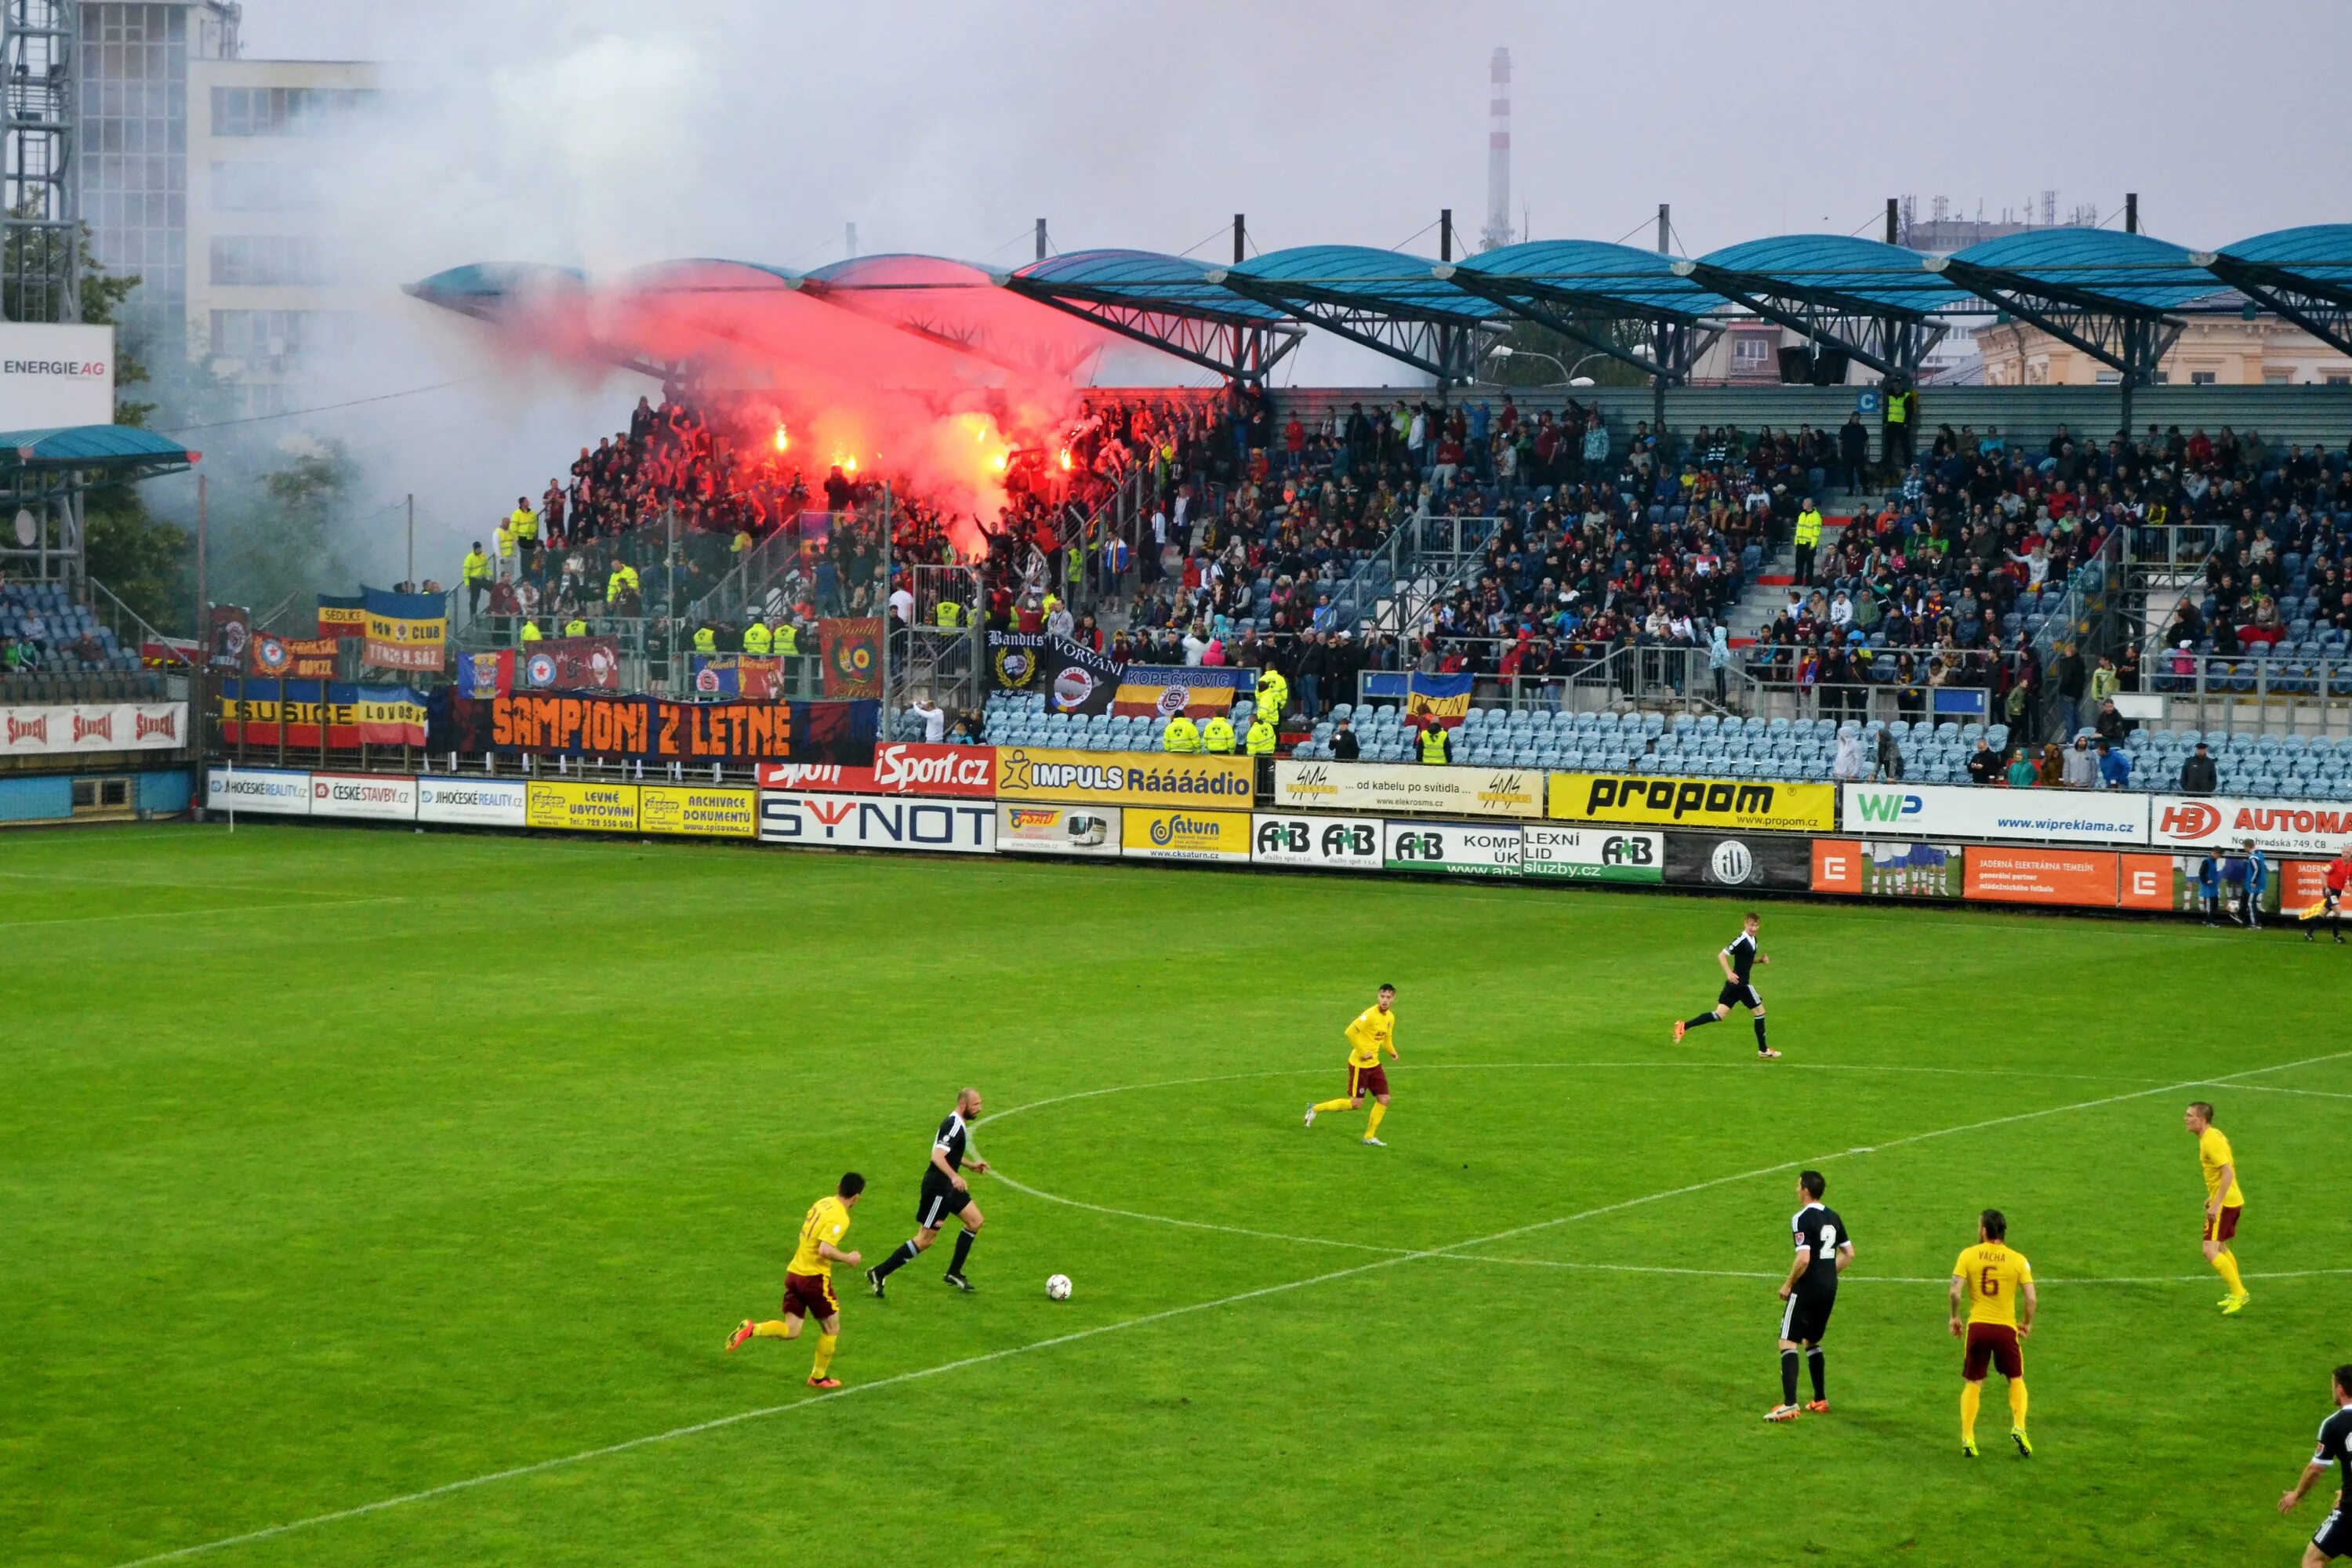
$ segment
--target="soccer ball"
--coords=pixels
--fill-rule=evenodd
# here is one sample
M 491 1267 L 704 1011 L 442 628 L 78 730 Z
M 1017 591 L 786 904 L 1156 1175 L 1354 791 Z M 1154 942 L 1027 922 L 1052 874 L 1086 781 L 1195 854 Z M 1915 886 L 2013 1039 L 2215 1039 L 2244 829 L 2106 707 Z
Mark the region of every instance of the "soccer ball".
M 1058 1301 L 1069 1300 L 1072 1292 L 1072 1281 L 1066 1275 L 1054 1274 L 1046 1281 L 1045 1291 L 1050 1300 Z

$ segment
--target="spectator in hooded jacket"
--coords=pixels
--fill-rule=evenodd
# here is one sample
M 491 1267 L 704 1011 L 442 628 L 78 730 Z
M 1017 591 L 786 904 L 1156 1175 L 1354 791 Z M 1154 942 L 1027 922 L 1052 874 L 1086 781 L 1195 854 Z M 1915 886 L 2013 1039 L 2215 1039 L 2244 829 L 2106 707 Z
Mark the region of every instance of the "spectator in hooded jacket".
M 2128 752 L 2122 748 L 2105 739 L 2098 742 L 2099 763 L 2099 774 L 2103 787 L 2113 790 L 2122 790 L 2129 787 L 2132 767 L 2132 762 Z
M 2197 743 L 2191 755 L 2182 761 L 2179 781 L 2181 794 L 2196 795 L 2214 794 L 2218 787 L 2217 767 L 2206 742 L 2200 741 Z
M 2079 789 L 2095 788 L 2098 784 L 2098 758 L 2092 749 L 2087 735 L 2078 734 L 2063 757 L 2062 779 L 2064 787 Z

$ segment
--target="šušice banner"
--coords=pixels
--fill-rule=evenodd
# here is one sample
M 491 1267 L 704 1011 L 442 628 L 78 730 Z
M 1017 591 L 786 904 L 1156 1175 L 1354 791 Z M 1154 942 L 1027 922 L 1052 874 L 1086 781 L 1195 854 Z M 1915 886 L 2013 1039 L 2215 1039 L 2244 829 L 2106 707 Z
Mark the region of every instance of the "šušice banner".
M 443 669 L 447 627 L 447 605 L 441 595 L 395 593 L 362 586 L 361 596 L 364 604 L 365 627 L 362 663 L 367 667 L 409 672 L 437 672 Z
M 226 743 L 251 747 L 285 745 L 296 749 L 316 749 L 321 745 L 320 725 L 325 725 L 324 745 L 337 750 L 375 745 L 424 747 L 426 737 L 426 703 L 423 694 L 405 687 L 383 688 L 314 681 L 231 678 L 219 682 L 222 736 Z
M 1414 671 L 1409 677 L 1405 711 L 1406 721 L 1417 729 L 1433 718 L 1442 728 L 1453 729 L 1464 721 L 1470 707 L 1475 677 L 1469 674 L 1440 674 Z
M 806 762 L 871 766 L 879 708 L 874 701 L 767 703 L 675 701 L 648 697 L 562 696 L 518 693 L 487 701 L 458 696 L 451 701 L 447 748 L 462 752 L 625 757 L 658 762 Z

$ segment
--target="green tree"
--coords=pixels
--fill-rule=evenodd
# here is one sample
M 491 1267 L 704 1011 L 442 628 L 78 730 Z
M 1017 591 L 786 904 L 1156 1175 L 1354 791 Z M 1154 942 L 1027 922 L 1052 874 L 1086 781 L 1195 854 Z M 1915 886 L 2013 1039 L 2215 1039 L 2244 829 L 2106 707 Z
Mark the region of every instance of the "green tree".
M 1589 376 L 1600 385 L 1647 385 L 1651 378 L 1622 361 L 1597 352 L 1589 344 L 1533 322 L 1514 320 L 1505 341 L 1514 354 L 1499 361 L 1489 359 L 1481 367 L 1482 376 L 1491 377 L 1494 384 L 1507 387 L 1556 386 L 1565 379 L 1562 370 L 1572 370 L 1578 377 Z M 1647 329 L 1642 323 L 1615 321 L 1595 318 L 1580 324 L 1585 336 L 1596 342 L 1612 342 L 1631 352 L 1646 355 L 1650 351 Z M 1557 364 L 1535 355 L 1549 355 Z

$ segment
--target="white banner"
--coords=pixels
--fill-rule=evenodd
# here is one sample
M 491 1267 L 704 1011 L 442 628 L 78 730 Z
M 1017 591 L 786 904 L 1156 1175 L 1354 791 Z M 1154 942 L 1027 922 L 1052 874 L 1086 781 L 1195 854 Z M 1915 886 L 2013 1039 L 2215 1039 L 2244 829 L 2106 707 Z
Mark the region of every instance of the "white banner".
M 1252 859 L 1254 864 L 1332 869 L 1381 870 L 1383 860 L 1380 822 L 1352 817 L 1260 813 L 1254 815 Z
M 423 777 L 418 780 L 417 819 L 424 822 L 467 826 L 521 827 L 526 825 L 527 784 L 520 780 Z
M 418 791 L 416 780 L 409 776 L 380 776 L 313 773 L 311 776 L 311 816 L 409 821 L 417 820 Z
M 1544 816 L 1547 776 L 1541 769 L 1281 761 L 1276 764 L 1274 803 L 1278 809 L 1298 811 L 1346 811 L 1538 818 Z
M 310 775 L 306 772 L 216 767 L 207 770 L 205 804 L 207 810 L 309 816 L 311 808 Z
M 186 703 L 48 705 L 35 707 L 0 707 L 0 755 L 103 752 L 179 748 L 186 740 Z
M 111 326 L 10 323 L 0 324 L 0 430 L 15 431 L 114 423 L 115 335 Z
M 1384 823 L 1384 864 L 1388 869 L 1484 876 L 1519 876 L 1522 868 L 1523 839 L 1521 827 L 1436 822 L 1391 821 Z
M 1570 826 L 1544 824 L 1523 827 L 1523 873 L 1529 877 L 1655 885 L 1663 882 L 1665 859 L 1664 836 L 1659 833 L 1633 831 L 1605 826 Z
M 2131 793 L 2080 790 L 2015 790 L 1990 786 L 1850 784 L 1842 789 L 1842 828 L 1845 834 L 1897 839 L 1979 838 L 2025 844 L 2141 845 L 2148 842 L 2150 796 Z
M 804 846 L 986 854 L 996 847 L 996 809 L 990 802 L 808 794 L 761 791 L 759 810 L 759 837 L 764 842 Z
M 2352 839 L 2352 805 L 2317 802 L 2292 797 L 2263 799 L 2159 795 L 2153 799 L 2150 843 L 2161 848 L 2186 850 L 2238 847 L 2250 837 L 2267 854 L 2331 858 Z
M 1079 806 L 1001 802 L 996 806 L 996 848 L 1002 852 L 1115 858 L 1121 853 L 1122 807 L 1088 805 Z

